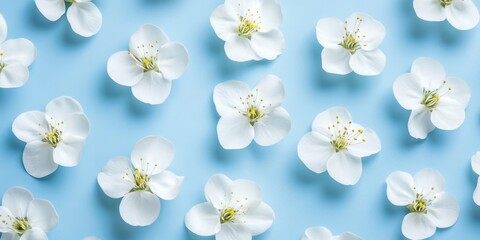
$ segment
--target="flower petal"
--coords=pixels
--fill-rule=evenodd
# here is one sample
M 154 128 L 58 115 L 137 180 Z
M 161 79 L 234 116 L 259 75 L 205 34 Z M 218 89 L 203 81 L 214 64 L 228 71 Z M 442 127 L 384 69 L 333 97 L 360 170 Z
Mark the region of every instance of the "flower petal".
M 217 174 L 210 177 L 205 186 L 205 197 L 209 203 L 211 203 L 214 208 L 218 209 L 222 209 L 226 207 L 226 196 L 230 196 L 232 181 L 226 176 L 222 174 Z M 218 217 L 218 212 L 217 215 Z
M 227 39 L 224 46 L 225 52 L 228 58 L 234 61 L 241 62 L 242 62 L 253 60 L 260 60 L 261 58 L 253 49 L 251 45 L 251 42 L 247 38 L 240 36 L 237 34 Z
M 424 139 L 427 137 L 428 133 L 435 129 L 435 124 L 434 126 L 431 120 L 431 113 L 429 109 L 422 105 L 418 107 L 414 109 L 413 109 L 410 115 L 408 123 L 408 130 L 410 135 L 415 138 L 420 139 Z
M 361 238 L 354 234 L 347 232 L 348 233 L 344 233 L 339 236 L 333 237 L 332 240 L 361 240 Z
M 0 240 L 19 240 L 20 238 L 17 233 L 13 232 L 4 232 L 6 233 L 2 233 Z
M 358 41 L 361 48 L 367 51 L 371 51 L 377 49 L 382 42 L 386 34 L 385 26 L 380 22 L 367 14 L 363 13 L 353 13 L 347 20 L 346 26 L 348 31 L 349 29 L 352 34 L 355 30 L 359 30 L 355 34 L 362 37 Z
M 397 171 L 392 173 L 388 176 L 386 180 L 387 188 L 387 197 L 391 203 L 397 206 L 405 206 L 411 203 L 415 197 L 415 193 L 414 189 L 415 185 L 413 178 L 410 174 L 401 171 Z
M 360 127 L 356 127 L 353 129 L 364 129 L 362 135 L 361 133 L 358 137 L 359 143 L 350 145 L 349 144 L 348 149 L 349 153 L 355 156 L 360 157 L 366 157 L 379 152 L 381 149 L 381 144 L 380 140 L 377 135 L 373 130 L 369 129 L 365 129 L 359 125 L 357 124 L 352 124 L 352 126 L 356 125 Z
M 136 191 L 128 193 L 124 196 L 120 203 L 120 214 L 123 220 L 130 225 L 135 226 L 146 226 L 152 224 L 157 218 L 160 212 L 160 201 L 158 197 L 154 194 L 146 191 Z
M 404 236 L 410 239 L 425 239 L 430 237 L 436 232 L 436 228 L 433 222 L 428 218 L 426 214 L 418 213 L 408 213 L 404 218 L 402 224 L 402 232 Z
M 4 206 L 0 206 L 0 233 L 2 233 L 2 237 L 1 240 L 3 240 L 5 236 L 12 232 L 11 226 L 12 224 L 12 220 L 15 219 L 15 216 L 11 213 L 9 209 Z M 18 236 L 16 233 L 14 234 L 17 236 Z
M 162 199 L 169 200 L 176 198 L 179 193 L 182 184 L 185 177 L 180 176 L 176 176 L 176 175 L 169 171 L 163 171 L 159 173 L 152 176 L 148 184 L 152 192 Z
M 65 137 L 68 133 L 68 135 L 73 136 L 80 138 L 86 139 L 89 133 L 90 129 L 90 125 L 88 120 L 84 113 L 74 113 L 65 118 L 63 125 L 63 134 Z
M 160 73 L 149 71 L 144 74 L 142 80 L 132 87 L 132 92 L 135 97 L 142 102 L 154 105 L 163 103 L 166 100 L 170 93 L 172 84 L 170 80 L 165 79 Z
M 88 2 L 75 2 L 68 8 L 67 13 L 67 18 L 74 32 L 84 37 L 89 37 L 98 33 L 102 25 L 102 17 L 101 13 L 94 3 Z
M 311 227 L 306 229 L 303 237 L 302 240 L 331 240 L 332 236 L 333 238 L 331 231 L 328 229 L 324 227 Z
M 51 174 L 59 167 L 53 160 L 53 148 L 47 143 L 40 141 L 33 141 L 27 143 L 24 150 L 23 155 L 23 163 L 26 171 L 32 176 L 37 178 L 41 178 Z
M 413 3 L 413 7 L 415 11 L 417 16 L 422 19 L 428 21 L 442 21 L 446 19 L 446 12 L 444 8 L 443 8 L 438 0 L 414 0 Z
M 480 206 L 480 176 L 477 181 L 477 184 L 473 194 L 473 199 L 475 203 L 476 204 Z
M 421 86 L 421 82 L 415 75 L 408 73 L 400 75 L 394 82 L 393 89 L 394 95 L 400 105 L 407 110 L 411 110 L 417 107 L 421 103 L 423 96 L 423 86 Z
M 269 112 L 269 111 L 274 109 L 278 107 L 283 103 L 285 96 L 285 91 L 283 83 L 281 79 L 274 75 L 270 74 L 263 78 L 254 88 L 253 92 L 257 94 L 257 99 L 263 100 L 263 104 L 266 105 L 265 111 Z
M 151 45 L 155 44 L 155 46 L 161 46 L 169 42 L 169 38 L 166 35 L 161 29 L 154 25 L 150 24 L 143 25 L 131 36 L 129 44 L 129 48 L 131 52 L 138 56 L 144 56 L 144 49 L 143 49 L 145 45 Z
M 439 172 L 432 169 L 424 169 L 420 171 L 414 176 L 415 187 L 416 185 L 417 192 L 430 193 L 430 195 L 435 194 L 444 190 L 445 186 L 445 181 L 443 177 Z
M 3 15 L 0 14 L 0 43 L 4 42 L 7 36 L 8 28 L 5 20 L 3 16 Z
M 263 0 L 260 7 L 259 11 L 259 15 L 262 16 L 262 29 L 259 30 L 262 31 L 268 31 L 272 29 L 278 29 L 280 26 L 282 22 L 283 18 L 281 9 L 280 4 L 276 1 L 278 0 Z
M 480 175 L 480 151 L 476 152 L 471 158 L 471 165 L 474 172 L 478 175 Z
M 185 224 L 188 229 L 194 233 L 200 236 L 211 236 L 219 232 L 222 226 L 220 222 L 220 218 L 217 209 L 213 207 L 210 203 L 202 203 L 196 205 L 190 209 L 187 213 L 185 217 Z
M 62 137 L 62 141 L 59 142 L 56 147 L 53 151 L 53 161 L 57 164 L 66 167 L 72 167 L 77 166 L 80 162 L 84 144 L 85 144 L 85 139 L 83 138 L 71 135 L 67 135 Z
M 276 29 L 266 32 L 258 32 L 252 35 L 250 42 L 251 47 L 256 54 L 261 58 L 269 60 L 273 60 L 277 58 L 283 52 L 285 43 L 283 33 Z
M 12 63 L 7 65 L 1 70 L 0 71 L 0 88 L 15 88 L 23 86 L 28 80 L 29 76 L 29 72 L 28 67 L 24 65 L 19 63 Z
M 358 181 L 362 173 L 362 163 L 361 158 L 351 155 L 347 152 L 342 151 L 335 154 L 327 163 L 327 170 L 330 176 L 336 181 L 344 185 L 355 185 Z
M 33 227 L 35 228 L 33 228 L 28 230 L 20 237 L 20 240 L 48 240 L 48 238 L 46 234 L 42 229 Z
M 136 64 L 135 60 L 131 57 L 127 51 L 121 51 L 112 55 L 108 60 L 107 66 L 107 70 L 108 74 L 112 80 L 121 85 L 126 86 L 134 86 L 143 78 L 144 72 L 143 68 L 142 68 Z
M 350 114 L 347 109 L 343 107 L 336 106 L 328 109 L 324 111 L 317 115 L 312 124 L 312 130 L 316 132 L 323 133 L 332 125 L 334 125 L 341 124 L 338 126 L 348 125 L 352 120 L 352 118 Z M 324 136 L 330 136 L 330 133 L 329 133 Z
M 441 228 L 445 228 L 450 227 L 455 224 L 459 216 L 460 208 L 455 198 L 450 194 L 446 192 L 442 192 L 437 194 L 431 205 L 428 208 L 428 213 L 430 216 L 430 218 L 437 227 Z
M 316 36 L 318 41 L 323 47 L 328 48 L 336 48 L 342 41 L 345 34 L 345 23 L 335 18 L 322 18 L 317 22 L 316 29 Z
M 44 17 L 51 21 L 55 21 L 59 19 L 65 12 L 66 8 L 64 0 L 35 0 L 35 3 L 38 9 L 42 14 Z
M 131 154 L 131 159 L 133 166 L 141 171 L 148 172 L 151 176 L 159 173 L 166 169 L 171 163 L 174 157 L 174 148 L 171 142 L 164 138 L 159 136 L 148 136 L 139 140 L 136 144 Z
M 4 63 L 9 64 L 19 63 L 23 65 L 27 66 L 31 65 L 34 60 L 36 56 L 36 49 L 33 43 L 29 40 L 22 38 L 17 39 L 10 39 L 2 43 L 0 51 L 3 52 L 3 59 L 2 57 Z
M 173 42 L 169 42 L 160 47 L 157 55 L 157 59 L 158 67 L 160 71 L 166 79 L 172 80 L 177 79 L 182 75 L 186 68 L 188 64 L 188 54 L 186 48 L 182 45 L 178 43 Z
M 237 106 L 241 106 L 242 101 L 241 98 L 245 98 L 249 93 L 250 95 L 250 90 L 248 85 L 240 81 L 230 80 L 231 81 L 226 81 L 216 85 L 214 89 L 213 100 L 217 111 L 220 116 L 236 116 L 239 114 L 236 108 Z
M 422 87 L 428 90 L 434 90 L 439 88 L 443 83 L 446 77 L 446 73 L 444 68 L 442 64 L 432 58 L 420 57 L 415 60 L 412 65 L 411 69 L 411 73 L 415 75 L 421 81 Z
M 446 86 L 444 87 L 448 87 L 448 92 L 441 97 L 440 101 L 444 100 L 453 101 L 457 102 L 461 107 L 465 108 L 467 107 L 471 97 L 471 93 L 470 88 L 465 81 L 462 80 L 454 77 L 448 77 L 445 81 Z
M 351 54 L 341 46 L 337 45 L 338 46 L 325 47 L 322 51 L 321 55 L 322 63 L 322 68 L 327 72 L 336 74 L 345 75 L 353 71 L 349 63 L 351 56 Z
M 226 225 L 222 225 L 221 230 L 215 235 L 215 239 L 222 240 L 250 240 L 252 239 L 252 235 L 244 229 L 242 225 L 228 224 L 224 224 Z
M 269 146 L 274 144 L 278 142 L 284 138 L 290 131 L 291 127 L 291 120 L 289 114 L 283 107 L 279 107 L 274 110 L 262 118 L 256 123 L 254 125 L 254 139 L 256 143 L 262 146 Z
M 210 17 L 210 22 L 217 36 L 224 41 L 225 41 L 236 35 L 237 27 L 239 26 L 240 22 L 236 12 L 230 6 L 226 4 L 222 4 L 216 8 L 213 12 Z
M 33 199 L 32 193 L 28 190 L 24 188 L 20 187 L 12 187 L 4 193 L 2 200 L 2 206 L 7 208 L 11 213 L 15 217 L 23 218 L 27 216 L 27 211 L 30 203 Z
M 473 1 L 469 0 L 463 0 L 459 1 L 453 1 L 451 5 L 445 7 L 446 17 L 450 24 L 456 28 L 460 30 L 468 30 L 473 28 L 477 26 L 479 22 L 479 14 L 478 10 Z
M 271 226 L 275 218 L 275 214 L 273 210 L 270 206 L 263 202 L 262 202 L 255 208 L 249 209 L 246 214 L 238 216 L 238 220 L 243 223 L 242 227 L 246 229 L 254 236 L 258 235 L 268 230 Z
M 310 132 L 303 136 L 298 145 L 297 149 L 300 160 L 312 171 L 316 173 L 321 173 L 325 171 L 327 166 L 327 161 L 336 153 L 330 142 L 330 140 L 323 135 L 315 132 Z
M 62 96 L 54 99 L 49 102 L 46 107 L 46 112 L 47 116 L 53 117 L 55 121 L 59 122 L 66 119 L 70 117 L 70 115 L 77 113 L 83 113 L 83 109 L 78 101 L 74 99 L 71 97 L 66 96 Z
M 465 112 L 463 107 L 455 101 L 450 101 L 446 99 L 443 99 L 438 102 L 436 107 L 431 114 L 431 120 L 433 124 L 438 128 L 444 130 L 452 130 L 456 129 L 462 125 L 465 119 Z
M 30 224 L 34 228 L 39 228 L 46 232 L 50 231 L 56 227 L 58 223 L 58 214 L 50 201 L 40 199 L 36 199 L 31 201 L 28 207 L 28 211 L 26 216 Z
M 231 187 L 231 193 L 226 196 L 229 200 L 227 206 L 236 206 L 241 205 L 243 209 L 252 209 L 257 207 L 262 201 L 262 193 L 261 189 L 255 182 L 248 180 L 243 179 L 239 179 L 232 182 Z
M 254 129 L 250 123 L 247 117 L 246 117 L 239 114 L 236 116 L 221 117 L 217 125 L 217 133 L 219 141 L 222 147 L 226 149 L 241 149 L 246 147 L 250 144 L 254 137 Z
M 112 198 L 120 198 L 122 197 L 133 189 L 135 185 L 134 182 L 126 178 L 128 176 L 132 176 L 132 172 L 130 160 L 125 157 L 117 157 L 112 159 L 106 164 L 101 173 L 98 174 L 97 179 L 98 183 L 106 195 Z
M 45 117 L 45 113 L 38 111 L 28 111 L 30 112 L 25 112 L 16 117 L 12 125 L 12 131 L 18 139 L 25 142 L 29 142 L 37 140 L 41 140 L 44 138 L 43 133 L 47 131 L 48 127 L 48 123 Z
M 386 58 L 384 54 L 380 49 L 375 49 L 370 51 L 366 51 L 361 49 L 355 52 L 350 59 L 349 63 L 354 72 L 360 75 L 368 76 L 372 76 L 380 74 L 383 70 L 386 64 Z

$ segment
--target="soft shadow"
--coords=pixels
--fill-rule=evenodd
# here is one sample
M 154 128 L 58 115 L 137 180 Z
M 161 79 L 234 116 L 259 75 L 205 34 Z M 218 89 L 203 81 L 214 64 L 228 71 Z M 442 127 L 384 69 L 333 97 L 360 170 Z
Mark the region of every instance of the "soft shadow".
M 5 133 L 5 138 L 8 139 L 6 144 L 7 144 L 8 149 L 12 151 L 10 152 L 16 156 L 12 159 L 9 160 L 15 161 L 18 165 L 19 169 L 23 169 L 24 167 L 22 162 L 22 158 L 25 145 L 25 143 L 20 140 L 14 135 L 10 129 Z
M 102 84 L 99 89 L 101 90 L 100 94 L 105 97 L 108 98 L 116 99 L 131 95 L 131 91 L 129 87 L 122 86 L 116 83 L 109 77 L 107 72 L 106 71 L 102 71 L 102 78 L 98 80 Z
M 45 29 L 52 28 L 54 25 L 54 23 L 45 18 L 39 11 L 34 3 L 32 2 L 30 5 L 30 14 L 28 14 L 29 20 L 31 23 L 33 25 L 39 28 Z
M 132 227 L 128 226 L 121 218 L 118 212 L 118 207 L 121 199 L 114 199 L 110 198 L 106 195 L 98 184 L 96 184 L 96 188 L 97 202 L 99 202 L 104 212 L 103 216 L 109 218 L 109 220 L 105 222 L 110 223 L 111 232 L 114 239 L 132 239 L 131 237 L 133 233 L 131 230 Z
M 141 118 L 153 114 L 156 107 L 158 107 L 158 106 L 145 103 L 144 103 L 137 99 L 131 94 L 130 95 L 128 105 L 128 109 L 131 114 L 130 116 L 136 117 L 137 118 Z
M 449 47 L 453 45 L 457 45 L 457 46 L 463 43 L 472 33 L 472 31 L 465 31 L 459 30 L 455 28 L 447 21 L 442 21 L 444 22 L 439 23 L 438 34 L 440 37 L 441 41 L 444 45 Z
M 66 20 L 61 22 L 64 24 L 63 39 L 63 43 L 69 46 L 69 47 L 76 46 L 81 46 L 89 42 L 94 38 L 95 38 L 95 35 L 90 37 L 84 37 L 79 35 L 73 31 L 69 23 Z
M 293 157 L 289 158 L 294 160 L 290 161 L 293 166 L 291 166 L 292 171 L 291 172 L 293 175 L 294 180 L 298 181 L 302 186 L 308 185 L 312 185 L 319 178 L 318 174 L 308 169 L 299 158 L 297 154 L 295 153 Z
M 15 99 L 12 95 L 15 91 L 16 93 L 15 89 L 4 88 L 0 88 L 0 104 L 5 105 L 10 101 L 13 99 Z M 1 112 L 5 110 L 5 108 L 1 108 L 0 111 Z M 28 82 L 27 83 L 28 85 Z
M 208 240 L 214 238 L 212 237 L 202 237 L 197 235 L 193 233 L 186 227 L 184 227 L 185 239 L 192 240 Z

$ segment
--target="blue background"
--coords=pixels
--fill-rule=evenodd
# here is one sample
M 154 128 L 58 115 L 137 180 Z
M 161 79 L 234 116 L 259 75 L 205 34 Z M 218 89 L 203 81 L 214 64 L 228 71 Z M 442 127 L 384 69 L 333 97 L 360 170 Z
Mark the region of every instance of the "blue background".
M 193 205 L 205 201 L 203 194 L 204 184 L 213 173 L 224 173 L 233 179 L 244 178 L 256 181 L 263 189 L 264 199 L 276 212 L 276 219 L 271 229 L 255 239 L 299 239 L 307 227 L 323 225 L 331 229 L 335 235 L 349 230 L 366 239 L 403 239 L 400 226 L 407 209 L 391 205 L 387 200 L 385 179 L 392 171 L 403 170 L 413 174 L 426 167 L 437 169 L 445 176 L 448 191 L 455 195 L 461 206 L 460 218 L 453 228 L 438 231 L 433 239 L 479 239 L 480 208 L 471 200 L 477 177 L 470 168 L 470 156 L 480 149 L 479 88 L 479 27 L 469 31 L 458 31 L 446 23 L 424 22 L 416 17 L 411 1 L 346 0 L 336 1 L 317 0 L 301 1 L 281 1 L 284 18 L 281 28 L 286 38 L 285 52 L 275 61 L 239 63 L 228 60 L 223 50 L 223 42 L 215 36 L 209 22 L 209 16 L 222 0 L 143 0 L 95 1 L 103 15 L 103 25 L 99 34 L 91 38 L 83 38 L 73 33 L 64 15 L 58 22 L 49 22 L 38 11 L 32 0 L 0 1 L 0 10 L 9 26 L 8 39 L 24 37 L 33 41 L 38 50 L 37 58 L 30 68 L 31 75 L 27 85 L 17 89 L 0 89 L 0 194 L 15 185 L 28 187 L 35 197 L 49 199 L 57 209 L 61 220 L 56 229 L 49 233 L 50 239 L 80 239 L 93 234 L 104 240 L 163 239 L 214 239 L 197 237 L 184 227 L 184 215 Z M 149 227 L 132 227 L 123 222 L 118 211 L 119 200 L 108 198 L 97 184 L 96 177 L 108 160 L 116 156 L 129 156 L 134 144 L 145 135 L 162 135 L 175 145 L 176 155 L 170 170 L 186 177 L 181 192 L 175 200 L 163 202 L 159 219 Z M 217 140 L 216 129 L 218 118 L 212 99 L 213 86 L 226 80 L 241 80 L 253 86 L 263 77 L 271 72 L 284 80 L 286 95 L 284 106 L 292 116 L 292 130 L 284 140 L 274 146 L 263 147 L 253 144 L 242 150 L 227 151 L 222 149 Z M 24 144 L 11 133 L 12 120 L 22 112 L 43 109 L 50 99 L 67 94 L 79 100 L 91 122 L 91 130 L 80 165 L 74 168 L 61 168 L 45 179 L 34 179 L 25 172 L 21 160 Z M 455 131 L 433 131 L 425 141 L 411 139 L 407 130 L 409 111 L 402 109 L 393 96 L 392 85 L 395 78 L 408 71 L 414 59 L 421 56 L 433 57 L 444 64 L 448 74 L 466 80 L 473 92 L 464 124 Z M 346 106 L 356 122 L 374 129 L 382 140 L 382 152 L 364 160 L 363 176 L 355 187 L 339 185 L 325 173 L 318 175 L 308 170 L 298 158 L 296 148 L 299 139 L 310 130 L 311 122 L 318 113 L 336 105 Z M 130 36 L 144 23 L 157 24 L 173 40 L 184 44 L 190 53 L 190 63 L 184 75 L 174 83 L 170 97 L 163 105 L 151 106 L 135 100 L 129 89 L 112 82 L 106 72 L 107 59 L 115 52 L 127 49 Z M 315 23 L 321 18 L 329 16 L 345 19 L 355 11 L 366 12 L 383 23 L 388 31 L 381 48 L 387 56 L 387 65 L 383 73 L 375 77 L 363 77 L 353 74 L 339 76 L 326 73 L 321 69 L 320 53 L 322 49 L 315 39 Z

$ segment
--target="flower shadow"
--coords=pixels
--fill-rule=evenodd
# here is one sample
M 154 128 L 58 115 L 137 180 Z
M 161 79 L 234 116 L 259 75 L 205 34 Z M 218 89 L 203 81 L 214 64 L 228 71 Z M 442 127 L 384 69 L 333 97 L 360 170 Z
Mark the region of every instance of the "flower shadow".
M 65 18 L 64 21 L 61 21 L 64 26 L 63 36 L 63 44 L 64 44 L 70 47 L 75 46 L 75 47 L 79 47 L 91 41 L 96 35 L 89 37 L 84 37 L 79 35 L 73 31 L 70 25 Z
M 213 235 L 212 237 L 205 237 L 199 236 L 195 234 L 190 231 L 189 230 L 187 227 L 184 227 L 185 231 L 184 229 L 185 236 L 184 234 L 184 239 L 191 240 L 208 240 L 212 239 L 212 240 L 214 239 Z
M 15 161 L 19 169 L 23 169 L 24 167 L 22 163 L 22 158 L 25 145 L 25 143 L 20 140 L 14 135 L 10 129 L 9 127 L 7 132 L 6 130 L 6 135 L 5 139 L 7 139 L 6 145 L 9 150 L 11 150 L 11 154 L 14 154 L 14 158 L 9 160 Z

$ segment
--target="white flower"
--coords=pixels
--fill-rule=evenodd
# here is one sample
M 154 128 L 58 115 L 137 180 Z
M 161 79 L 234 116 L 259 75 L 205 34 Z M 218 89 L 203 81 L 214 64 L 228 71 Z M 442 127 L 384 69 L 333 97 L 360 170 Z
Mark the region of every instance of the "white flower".
M 165 170 L 172 162 L 174 155 L 174 149 L 172 144 L 167 140 L 158 136 L 148 136 L 138 141 L 131 154 L 131 161 L 126 157 L 117 157 L 109 161 L 97 178 L 99 184 L 105 194 L 112 198 L 122 198 L 119 209 L 122 219 L 127 223 L 133 226 L 146 226 L 152 224 L 157 218 L 160 212 L 160 198 L 167 200 L 175 199 L 178 194 L 184 178 L 177 176 L 171 172 Z
M 479 14 L 478 10 L 473 1 L 469 0 L 413 0 L 413 6 L 415 11 L 418 17 L 424 20 L 436 22 L 443 21 L 447 19 L 450 24 L 454 27 L 460 30 L 468 30 L 474 28 L 478 24 L 479 20 Z
M 211 15 L 210 20 L 212 26 L 217 36 L 225 42 L 225 51 L 228 58 L 234 61 L 241 62 L 264 59 L 273 60 L 283 52 L 284 46 L 284 37 L 282 33 L 279 29 L 283 18 L 280 6 L 276 0 L 225 0 L 225 3 L 217 7 Z
M 480 175 L 480 152 L 478 152 L 474 155 L 472 156 L 471 161 L 471 165 L 473 170 L 476 174 Z M 473 199 L 476 204 L 480 206 L 480 176 L 477 181 L 477 185 L 475 190 L 473 194 Z
M 215 88 L 213 99 L 218 113 L 221 117 L 217 126 L 218 139 L 223 148 L 228 149 L 239 149 L 244 148 L 250 144 L 252 140 L 262 146 L 268 146 L 277 143 L 287 135 L 291 127 L 291 121 L 288 112 L 281 105 L 284 99 L 285 92 L 282 81 L 277 77 L 273 75 L 268 75 L 258 83 L 258 85 L 251 91 L 248 85 L 242 82 L 233 80 L 218 84 Z
M 311 227 L 307 229 L 306 230 L 302 239 L 303 240 L 361 240 L 361 238 L 351 233 L 344 233 L 338 236 L 332 236 L 332 234 L 330 230 L 324 227 Z
M 28 65 L 30 67 L 36 56 L 36 49 L 32 42 L 23 38 L 5 40 L 7 36 L 7 25 L 2 15 L 0 13 L 0 88 L 15 88 L 23 86 L 28 81 L 29 75 Z
M 47 240 L 48 238 L 46 232 L 50 231 L 55 228 L 58 222 L 58 215 L 51 202 L 41 199 L 34 199 L 31 193 L 26 189 L 19 187 L 13 187 L 3 194 L 2 205 L 0 208 L 0 231 L 2 234 L 1 240 Z
M 404 218 L 402 224 L 402 232 L 404 236 L 410 239 L 423 239 L 431 237 L 435 232 L 437 228 L 447 228 L 455 224 L 458 218 L 460 209 L 458 203 L 452 195 L 444 191 L 445 181 L 439 172 L 429 169 L 424 169 L 416 174 L 413 178 L 409 173 L 398 171 L 392 173 L 386 178 L 387 188 L 387 197 L 392 204 L 398 206 L 405 206 L 409 212 Z
M 457 128 L 464 122 L 465 116 L 465 109 L 469 102 L 471 96 L 469 87 L 464 81 L 455 77 L 447 77 L 443 66 L 438 62 L 429 58 L 422 57 L 416 59 L 413 64 L 411 69 L 411 73 L 403 74 L 394 81 L 393 90 L 395 97 L 401 106 L 408 110 L 412 110 L 408 123 L 408 129 L 411 136 L 415 138 L 425 139 L 429 133 L 436 127 L 445 130 L 453 130 Z
M 96 5 L 91 2 L 93 0 L 35 0 L 35 4 L 44 17 L 51 21 L 57 21 L 66 11 L 67 15 L 67 19 L 70 24 L 73 31 L 78 34 L 84 37 L 89 37 L 97 34 L 101 27 L 102 23 L 102 15 Z M 68 3 L 72 5 L 66 10 L 66 5 Z
M 45 112 L 35 111 L 31 111 L 20 114 L 14 121 L 11 129 L 17 138 L 27 143 L 23 155 L 23 160 L 24 166 L 27 172 L 34 177 L 39 178 L 44 177 L 52 173 L 57 169 L 59 165 L 66 167 L 72 167 L 79 164 L 84 144 L 89 133 L 89 123 L 80 104 L 74 99 L 70 97 L 59 97 L 52 100 L 47 104 Z
M 319 20 L 316 27 L 317 40 L 324 48 L 321 54 L 323 68 L 326 72 L 344 75 L 353 71 L 358 74 L 368 76 L 379 75 L 383 70 L 386 63 L 386 58 L 383 52 L 378 48 L 385 36 L 385 27 L 378 21 L 366 14 L 362 13 L 353 13 L 345 22 L 335 18 L 324 18 Z
M 184 46 L 175 42 L 171 42 L 161 29 L 154 25 L 146 24 L 131 36 L 130 41 L 129 51 L 121 51 L 114 54 L 108 59 L 107 69 L 109 76 L 120 85 L 132 87 L 132 92 L 135 97 L 143 102 L 151 104 L 159 104 L 164 102 L 169 95 L 171 90 L 172 80 L 178 79 L 184 72 L 188 63 L 188 54 Z
M 185 224 L 189 230 L 198 235 L 203 236 L 210 236 L 215 235 L 215 240 L 251 240 L 253 236 L 259 235 L 267 230 L 272 225 L 275 215 L 271 207 L 262 201 L 262 193 L 260 187 L 252 181 L 241 179 L 233 181 L 223 174 L 218 174 L 212 176 L 205 185 L 205 196 L 208 202 L 197 204 L 189 210 L 185 217 Z
M 348 111 L 342 107 L 333 107 L 317 115 L 314 120 L 312 126 L 313 131 L 303 136 L 298 145 L 298 155 L 302 162 L 311 170 L 317 173 L 321 173 L 327 171 L 332 178 L 338 182 L 345 185 L 355 185 L 358 181 L 362 173 L 362 157 L 366 157 L 379 152 L 381 148 L 381 144 L 379 138 L 373 130 L 367 129 L 360 125 L 352 122 L 352 119 Z

